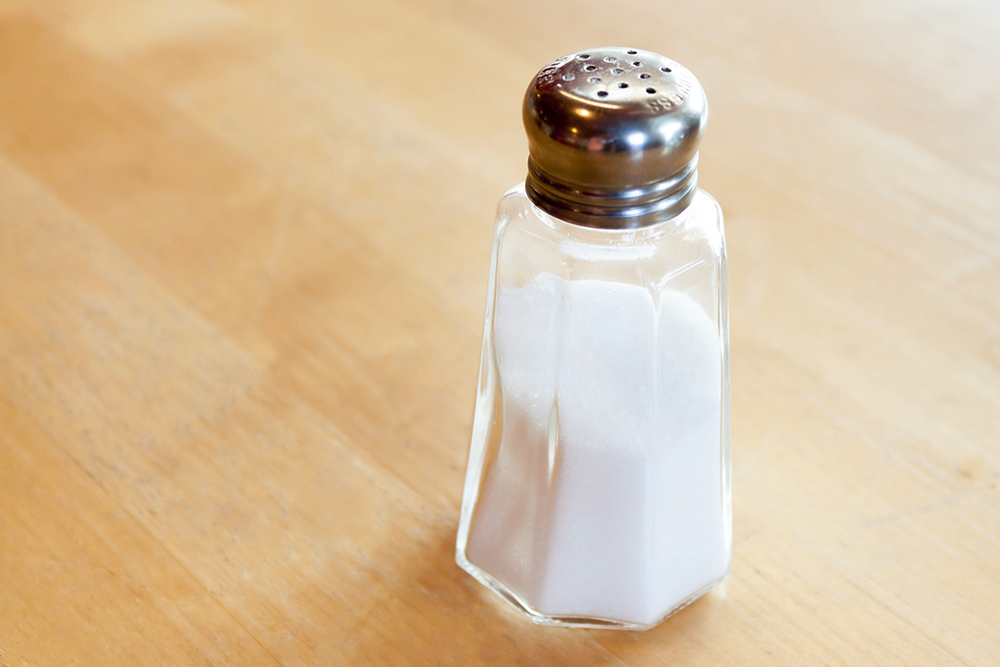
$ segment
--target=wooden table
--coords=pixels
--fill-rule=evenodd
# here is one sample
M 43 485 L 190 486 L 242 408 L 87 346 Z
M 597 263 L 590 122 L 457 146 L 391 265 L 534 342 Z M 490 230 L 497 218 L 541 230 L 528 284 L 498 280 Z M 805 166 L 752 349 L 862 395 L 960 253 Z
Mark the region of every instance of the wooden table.
M 995 2 L 941 3 L 618 2 L 593 5 L 379 0 L 369 2 L 172 0 L 0 1 L 0 665 L 500 665 L 999 664 L 1000 644 L 1000 10 Z M 713 110 L 702 152 L 701 183 L 725 209 L 730 249 L 735 543 L 733 577 L 721 588 L 648 633 L 548 629 L 527 623 L 455 566 L 453 550 L 472 413 L 495 201 L 526 171 L 519 98 L 533 73 L 556 55 L 602 44 L 633 45 L 669 54 L 698 73 Z

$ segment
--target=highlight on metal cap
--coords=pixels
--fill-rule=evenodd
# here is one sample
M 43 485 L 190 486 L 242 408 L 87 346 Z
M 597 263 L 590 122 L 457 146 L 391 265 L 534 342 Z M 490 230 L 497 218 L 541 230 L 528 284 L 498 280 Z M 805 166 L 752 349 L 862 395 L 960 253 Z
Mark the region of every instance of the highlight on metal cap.
M 582 225 L 608 229 L 641 227 L 671 218 L 687 207 L 696 192 L 698 147 L 707 119 L 707 104 L 703 88 L 691 72 L 674 61 L 653 52 L 629 48 L 609 47 L 584 50 L 555 60 L 536 74 L 527 90 L 523 105 L 523 119 L 530 146 L 526 192 L 535 205 L 556 217 Z

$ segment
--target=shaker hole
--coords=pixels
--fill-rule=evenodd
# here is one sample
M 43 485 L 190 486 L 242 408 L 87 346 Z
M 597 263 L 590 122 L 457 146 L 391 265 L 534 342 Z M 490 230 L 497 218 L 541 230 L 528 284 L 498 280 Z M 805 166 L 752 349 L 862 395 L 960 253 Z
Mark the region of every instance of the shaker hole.
M 599 77 L 593 76 L 589 78 L 588 79 L 588 83 L 595 84 L 593 83 L 598 83 L 602 80 Z
M 656 92 L 655 88 L 649 87 L 645 89 L 648 94 L 655 94 Z
M 583 60 L 591 58 L 589 54 L 580 54 L 582 55 L 578 55 L 578 59 L 579 59 Z
M 636 55 L 638 51 L 634 50 L 629 50 L 628 49 L 627 54 L 632 55 Z
M 621 74 L 625 71 L 619 68 L 615 68 L 611 70 L 611 73 L 616 75 Z
M 571 81 L 575 79 L 575 76 L 571 74 L 566 74 L 561 78 L 565 81 Z
M 646 73 L 643 73 L 639 75 L 640 80 L 641 79 L 648 79 L 650 78 L 650 74 Z
M 603 59 L 603 60 L 610 63 L 615 62 L 618 60 L 612 56 L 608 56 Z
M 659 69 L 663 72 L 670 73 L 672 70 L 668 67 L 664 67 L 666 66 L 662 67 Z
M 598 68 L 596 66 L 592 65 L 588 65 L 584 67 L 585 72 L 586 71 L 594 71 Z
M 628 84 L 626 83 L 620 83 L 619 82 L 618 87 L 623 89 L 628 87 Z
M 638 67 L 642 65 L 642 62 L 640 61 L 634 61 L 633 60 L 632 65 Z
M 603 90 L 597 92 L 597 96 L 602 98 L 607 96 L 608 94 L 608 92 Z

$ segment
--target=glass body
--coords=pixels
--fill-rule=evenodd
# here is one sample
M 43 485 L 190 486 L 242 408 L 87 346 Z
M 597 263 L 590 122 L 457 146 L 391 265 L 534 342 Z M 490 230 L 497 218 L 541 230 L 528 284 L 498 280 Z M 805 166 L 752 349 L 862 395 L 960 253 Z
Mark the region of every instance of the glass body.
M 727 290 L 725 247 L 721 210 L 712 198 L 699 189 L 691 205 L 672 219 L 636 230 L 601 230 L 568 223 L 548 215 L 528 200 L 521 183 L 503 196 L 499 205 L 493 249 L 477 400 L 457 546 L 458 564 L 540 624 L 648 629 L 728 577 L 731 552 Z

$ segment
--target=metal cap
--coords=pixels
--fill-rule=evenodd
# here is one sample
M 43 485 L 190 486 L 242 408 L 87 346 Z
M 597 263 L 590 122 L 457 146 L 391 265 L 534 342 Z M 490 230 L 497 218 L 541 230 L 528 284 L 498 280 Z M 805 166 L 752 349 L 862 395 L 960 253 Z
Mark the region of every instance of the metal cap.
M 698 146 L 707 118 L 707 105 L 703 89 L 693 74 L 676 62 L 655 53 L 638 49 L 611 47 L 585 50 L 555 60 L 535 76 L 524 97 L 523 119 L 530 145 L 526 193 L 537 206 L 554 216 L 575 223 L 598 228 L 628 228 L 646 226 L 672 217 L 688 206 L 696 191 Z

